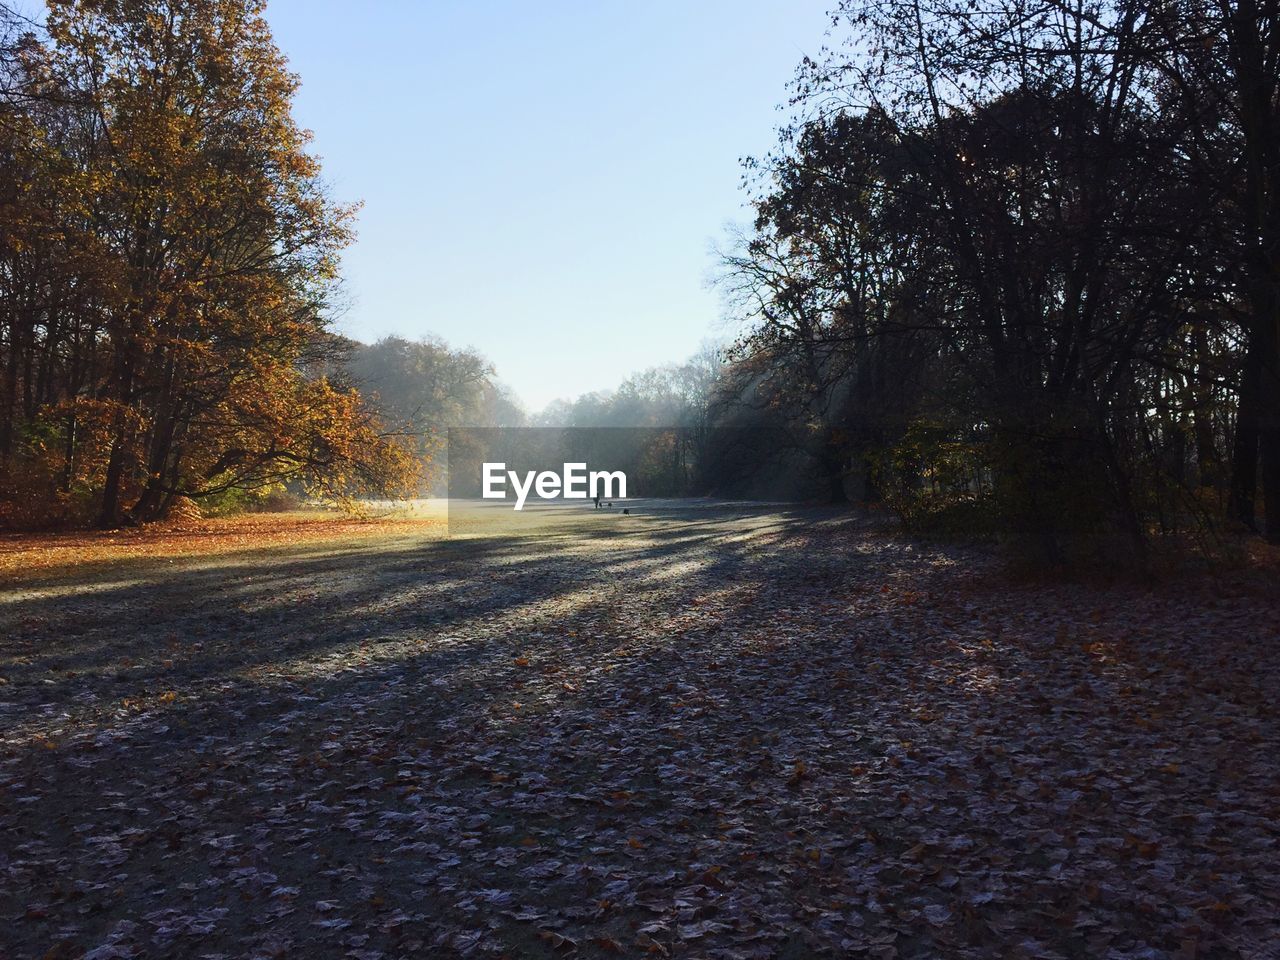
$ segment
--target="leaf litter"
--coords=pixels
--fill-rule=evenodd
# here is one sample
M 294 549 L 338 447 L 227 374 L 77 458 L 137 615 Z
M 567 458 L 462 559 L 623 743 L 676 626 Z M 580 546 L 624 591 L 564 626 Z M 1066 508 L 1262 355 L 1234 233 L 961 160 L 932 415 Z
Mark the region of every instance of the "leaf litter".
M 1280 591 L 1263 575 L 1143 586 L 1015 582 L 981 549 L 912 545 L 871 522 L 756 509 L 633 518 L 613 527 L 591 518 L 519 540 L 365 540 L 346 550 L 236 555 L 210 565 L 130 564 L 23 583 L 0 602 L 0 942 L 12 957 L 288 956 L 653 957 L 1269 957 L 1280 942 L 1278 666 Z

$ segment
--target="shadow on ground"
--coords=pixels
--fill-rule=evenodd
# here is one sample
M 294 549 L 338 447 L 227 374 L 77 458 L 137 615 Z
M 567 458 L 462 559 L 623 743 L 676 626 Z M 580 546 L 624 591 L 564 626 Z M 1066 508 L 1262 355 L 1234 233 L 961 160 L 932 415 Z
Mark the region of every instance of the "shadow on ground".
M 1230 629 L 1275 630 L 1276 611 L 1253 600 L 1004 584 L 983 555 L 902 543 L 869 522 L 817 511 L 710 505 L 693 512 L 654 505 L 632 517 L 567 514 L 526 535 L 263 551 L 178 566 L 148 560 L 24 583 L 0 604 L 3 739 L 0 772 L 0 940 L 13 956 L 355 956 L 849 956 L 1172 956 L 1189 943 L 1213 956 L 1242 955 L 1277 934 L 1274 901 L 1275 666 L 1258 652 L 1226 643 Z

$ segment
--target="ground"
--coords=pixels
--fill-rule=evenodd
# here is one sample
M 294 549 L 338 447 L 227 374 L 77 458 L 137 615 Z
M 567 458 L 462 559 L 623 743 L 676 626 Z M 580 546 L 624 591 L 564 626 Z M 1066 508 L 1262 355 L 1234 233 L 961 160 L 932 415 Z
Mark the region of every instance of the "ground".
M 564 511 L 514 535 L 447 537 L 438 523 L 270 527 L 150 534 L 0 541 L 0 957 L 560 957 L 1274 957 L 1280 954 L 1280 720 L 1280 589 L 1267 571 L 1187 575 L 1158 586 L 1016 579 L 989 551 L 908 542 L 873 520 L 770 507 L 705 504 L 608 512 Z

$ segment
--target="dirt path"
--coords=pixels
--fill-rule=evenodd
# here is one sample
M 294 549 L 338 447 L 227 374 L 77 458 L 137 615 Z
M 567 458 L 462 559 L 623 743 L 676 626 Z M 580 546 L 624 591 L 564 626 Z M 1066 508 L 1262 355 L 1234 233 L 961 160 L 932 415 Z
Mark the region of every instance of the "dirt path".
M 451 540 L 413 535 L 187 557 L 152 556 L 88 566 L 76 574 L 29 572 L 0 593 L 0 957 L 287 956 L 374 958 L 417 956 L 962 957 L 1266 957 L 1280 938 L 1280 722 L 1280 591 L 1263 582 L 1142 589 L 1011 584 L 982 553 L 907 544 L 867 524 L 813 513 L 710 507 L 630 516 L 568 515 L 525 537 Z

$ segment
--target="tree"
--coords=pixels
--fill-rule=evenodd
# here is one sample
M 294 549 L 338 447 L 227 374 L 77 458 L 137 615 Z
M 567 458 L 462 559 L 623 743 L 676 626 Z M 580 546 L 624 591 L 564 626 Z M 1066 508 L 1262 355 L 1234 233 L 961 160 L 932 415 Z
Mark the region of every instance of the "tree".
M 1150 13 L 1143 51 L 1164 80 L 1165 95 L 1187 128 L 1186 151 L 1196 163 L 1201 188 L 1220 201 L 1219 257 L 1238 268 L 1223 278 L 1229 286 L 1225 299 L 1240 306 L 1239 325 L 1244 341 L 1237 389 L 1239 398 L 1232 456 L 1231 513 L 1246 526 L 1254 527 L 1257 477 L 1260 457 L 1268 540 L 1280 543 L 1280 5 L 1272 0 L 1216 0 L 1212 2 L 1176 2 L 1155 6 Z
M 255 0 L 65 0 L 52 5 L 44 44 L 28 33 L 6 72 L 6 163 L 25 168 L 27 187 L 9 200 L 23 211 L 6 243 L 4 389 L 0 402 L 0 456 L 11 479 L 61 460 L 64 518 L 72 519 L 94 502 L 100 526 L 163 517 L 177 499 L 292 480 L 333 491 L 357 479 L 398 489 L 408 480 L 410 464 L 348 389 L 318 373 L 341 349 L 327 330 L 326 307 L 356 209 L 332 204 L 320 184 L 318 164 L 289 111 L 298 80 L 288 73 Z
M 512 427 L 524 425 L 525 414 L 518 400 L 497 380 L 491 363 L 472 349 L 454 349 L 436 337 L 412 341 L 391 335 L 370 345 L 354 344 L 346 368 L 366 400 L 366 407 L 402 434 L 420 466 L 420 492 L 442 492 L 445 443 L 450 427 Z
M 1136 554 L 1186 474 L 1185 432 L 1192 407 L 1216 392 L 1209 352 L 1231 338 L 1223 318 L 1232 298 L 1221 282 L 1228 258 L 1217 242 L 1224 210 L 1222 190 L 1207 190 L 1188 145 L 1197 130 L 1172 104 L 1145 44 L 1150 22 L 1139 6 L 1028 6 L 1016 0 L 982 8 L 941 0 L 843 3 L 835 20 L 848 26 L 848 43 L 802 65 L 794 98 L 801 118 L 784 133 L 780 152 L 758 166 L 766 187 L 756 201 L 755 233 L 728 262 L 741 315 L 748 319 L 753 391 L 775 380 L 771 401 L 830 430 L 843 426 L 849 450 L 886 449 L 909 434 L 917 452 L 922 430 L 942 441 L 935 464 L 922 463 L 897 481 L 936 487 L 940 476 L 992 501 L 1005 528 L 1033 538 L 1045 559 L 1062 559 L 1071 539 L 1119 525 Z M 970 469 L 943 468 L 961 448 L 969 449 Z

